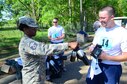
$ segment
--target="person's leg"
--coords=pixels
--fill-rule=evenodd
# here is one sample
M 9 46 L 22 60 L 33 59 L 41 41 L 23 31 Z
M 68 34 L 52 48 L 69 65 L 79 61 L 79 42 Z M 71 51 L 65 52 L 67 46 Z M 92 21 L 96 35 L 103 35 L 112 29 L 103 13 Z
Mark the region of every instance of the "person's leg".
M 110 65 L 102 64 L 103 66 L 103 70 L 105 74 L 104 78 L 105 80 L 105 84 L 119 84 L 120 78 L 122 73 L 122 69 L 121 65 Z
M 96 75 L 95 74 L 93 79 L 90 78 L 86 78 L 86 80 L 87 84 L 104 84 L 103 77 L 103 73 Z
M 89 78 L 86 78 L 86 80 L 87 84 L 104 84 L 103 78 L 103 74 L 102 73 L 98 75 L 94 75 L 94 78 L 93 79 Z
M 94 75 L 94 78 L 92 80 L 89 76 L 90 72 L 90 68 L 89 68 L 86 79 L 86 83 L 89 84 L 104 84 L 104 76 L 103 75 L 105 74 L 101 73 L 97 75 Z

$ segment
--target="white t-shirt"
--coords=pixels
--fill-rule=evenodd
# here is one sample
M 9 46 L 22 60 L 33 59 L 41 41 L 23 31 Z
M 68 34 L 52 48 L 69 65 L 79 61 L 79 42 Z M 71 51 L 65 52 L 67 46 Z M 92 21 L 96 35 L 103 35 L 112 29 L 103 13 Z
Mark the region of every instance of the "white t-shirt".
M 114 56 L 121 55 L 123 51 L 124 52 L 127 52 L 127 30 L 122 27 L 121 27 L 117 25 L 115 27 L 111 28 L 99 28 L 96 33 L 95 36 L 94 41 L 93 39 L 93 44 L 98 44 L 102 45 L 102 50 L 106 52 L 108 54 L 112 56 Z M 115 65 L 119 65 L 120 63 L 120 62 L 105 60 L 103 60 L 102 63 L 107 64 Z
M 56 38 L 60 36 L 63 36 L 61 35 L 65 33 L 65 32 L 63 27 L 59 25 L 57 27 L 55 26 L 50 27 L 48 30 L 48 36 L 51 36 L 51 38 Z M 57 43 L 62 42 L 63 42 L 63 39 L 59 40 L 51 40 L 51 42 L 59 42 Z

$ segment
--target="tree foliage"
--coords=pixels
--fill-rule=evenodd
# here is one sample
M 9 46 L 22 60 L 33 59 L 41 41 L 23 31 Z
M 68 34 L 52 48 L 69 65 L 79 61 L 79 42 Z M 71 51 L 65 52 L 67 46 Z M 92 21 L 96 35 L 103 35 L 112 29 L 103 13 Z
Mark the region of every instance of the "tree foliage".
M 71 28 L 73 29 L 77 28 L 80 28 L 78 24 L 76 23 L 80 23 L 80 15 L 81 17 L 80 10 L 80 0 L 5 0 L 5 4 L 9 6 L 8 7 L 6 10 L 10 10 L 13 16 L 13 20 L 15 20 L 21 16 L 30 16 L 34 18 L 38 23 L 39 24 L 43 27 L 44 25 L 51 26 L 52 22 L 51 22 L 54 17 L 58 17 L 61 25 L 65 26 L 68 25 L 73 25 L 67 28 Z M 100 8 L 104 6 L 109 5 L 113 6 L 116 10 L 116 16 L 127 16 L 127 8 L 126 3 L 127 5 L 127 0 L 91 0 L 82 0 L 82 7 L 83 13 L 82 11 L 83 16 L 82 18 L 82 22 L 86 21 L 87 23 L 87 28 L 84 30 L 88 31 L 92 31 L 92 25 L 94 21 L 98 19 L 98 12 Z M 3 7 L 1 4 L 0 7 L 1 11 L 3 8 Z

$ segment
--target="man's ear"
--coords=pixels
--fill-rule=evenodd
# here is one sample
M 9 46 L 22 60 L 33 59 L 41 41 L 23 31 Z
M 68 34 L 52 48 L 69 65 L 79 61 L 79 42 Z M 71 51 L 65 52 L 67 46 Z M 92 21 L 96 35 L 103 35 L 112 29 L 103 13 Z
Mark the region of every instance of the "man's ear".
M 112 19 L 110 20 L 114 20 L 114 15 L 111 16 Z

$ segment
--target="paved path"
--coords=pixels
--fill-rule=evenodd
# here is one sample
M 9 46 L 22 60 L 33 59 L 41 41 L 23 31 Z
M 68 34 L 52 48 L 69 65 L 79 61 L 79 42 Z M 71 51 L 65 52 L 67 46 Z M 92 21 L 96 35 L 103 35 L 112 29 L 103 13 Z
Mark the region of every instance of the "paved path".
M 86 84 L 85 80 L 88 68 L 89 68 L 89 66 L 85 66 L 82 61 L 70 62 L 69 58 L 67 61 L 66 59 L 65 65 L 66 63 L 67 72 L 64 72 L 61 78 L 54 79 L 53 82 L 48 82 L 45 84 Z M 123 73 L 121 79 L 120 80 L 120 84 L 127 84 L 127 66 L 123 65 L 122 64 L 123 69 Z M 8 84 L 21 84 L 21 82 L 19 79 L 18 81 L 14 81 Z M 89 55 L 89 52 L 88 54 L 86 49 L 85 52 L 86 52 L 89 59 L 91 59 Z
M 87 72 L 89 66 L 85 66 L 81 61 L 71 63 L 70 61 L 69 63 L 69 59 L 66 63 L 67 72 L 64 72 L 61 78 L 54 79 L 53 82 L 48 82 L 45 84 L 86 84 L 85 80 Z M 127 66 L 124 66 L 123 68 L 123 72 L 120 82 L 120 84 L 127 84 Z M 21 84 L 20 81 L 13 81 L 15 82 L 11 82 L 10 84 Z
M 86 76 L 89 66 L 85 66 L 82 61 L 73 62 L 73 63 L 68 60 L 66 64 L 67 70 L 67 72 L 64 72 L 62 76 L 62 78 L 56 79 L 53 81 L 53 84 L 86 84 L 85 80 L 86 78 Z M 125 66 L 122 62 L 123 71 L 122 76 L 120 80 L 120 84 L 127 84 L 127 66 Z

